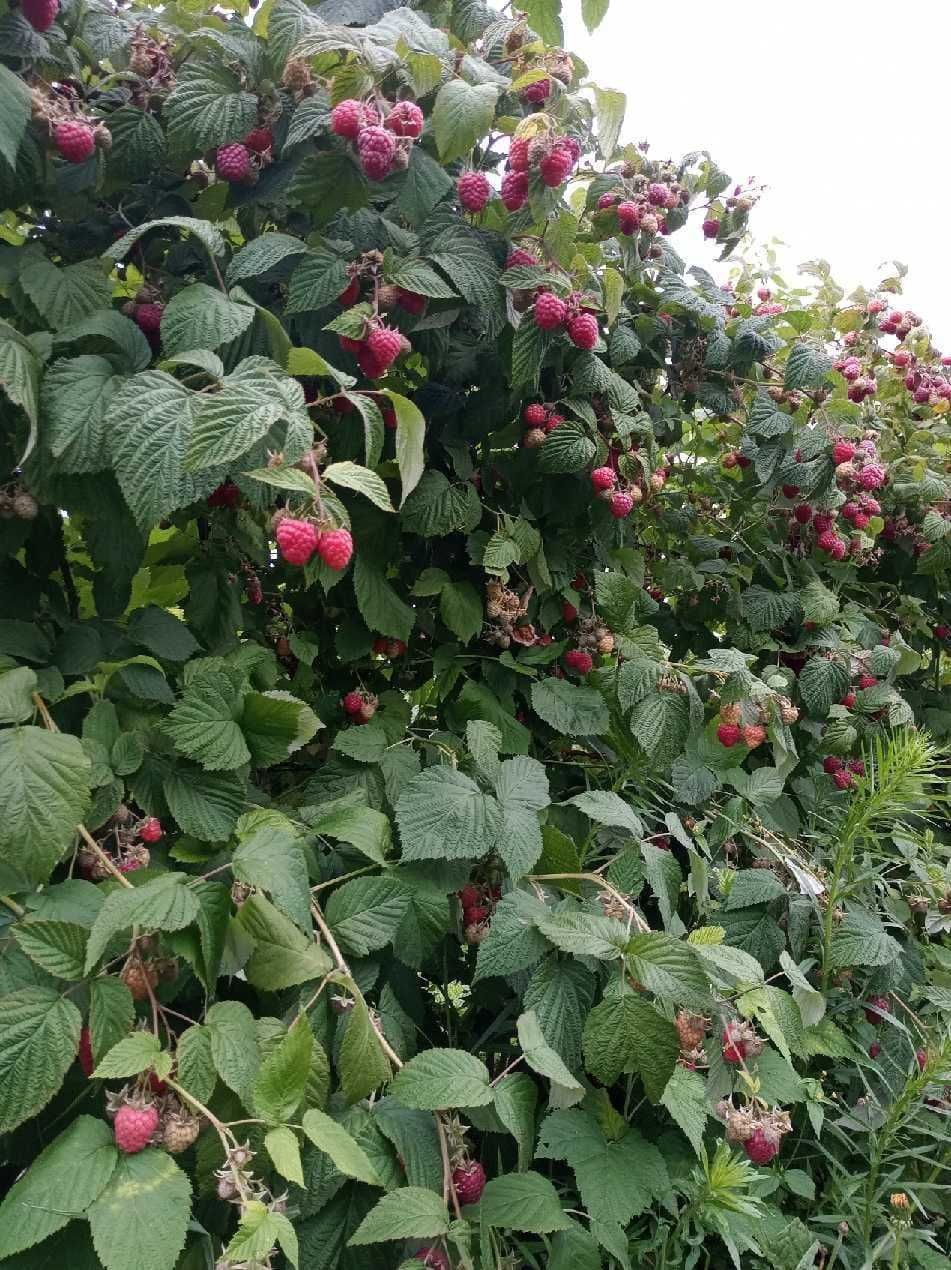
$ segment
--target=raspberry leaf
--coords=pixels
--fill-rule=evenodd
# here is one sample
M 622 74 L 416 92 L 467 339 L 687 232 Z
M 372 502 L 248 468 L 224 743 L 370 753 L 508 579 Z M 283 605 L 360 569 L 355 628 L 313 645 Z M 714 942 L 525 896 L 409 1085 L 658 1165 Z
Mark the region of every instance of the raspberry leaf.
M 589 1013 L 584 1032 L 584 1054 L 587 1071 L 611 1085 L 622 1072 L 640 1074 L 647 1096 L 655 1102 L 660 1098 L 676 1063 L 679 1052 L 679 1043 L 675 1027 L 646 1001 L 629 994 L 606 998 Z
M 91 764 L 76 737 L 63 734 L 52 734 L 32 725 L 4 730 L 0 735 L 0 852 L 6 864 L 37 881 L 45 881 L 53 867 L 72 840 L 75 829 L 89 806 L 88 780 Z
M 58 1090 L 65 1074 L 76 1055 L 81 1026 L 81 1016 L 75 1005 L 53 989 L 45 987 L 23 987 L 1 998 L 0 1019 L 0 1131 L 9 1132 L 41 1110 Z
M 310 1069 L 314 1038 L 307 1018 L 299 1014 L 279 1044 L 264 1059 L 256 1076 L 252 1096 L 254 1112 L 270 1123 L 275 1124 L 292 1120 L 303 1100 Z
M 346 1175 L 371 1186 L 382 1187 L 383 1183 L 362 1147 L 343 1126 L 322 1111 L 311 1109 L 304 1113 L 302 1124 L 304 1133 L 315 1146 L 330 1157 L 337 1169 Z
M 493 1100 L 488 1070 L 478 1058 L 461 1050 L 446 1048 L 433 1048 L 416 1055 L 397 1074 L 391 1083 L 390 1092 L 403 1106 L 430 1111 L 457 1107 L 461 1108 L 485 1106 Z
M 440 157 L 445 163 L 466 154 L 491 125 L 498 96 L 498 89 L 492 84 L 469 84 L 460 79 L 452 79 L 443 85 L 438 92 L 433 111 L 433 126 Z
M 96 1251 L 106 1270 L 172 1270 L 184 1245 L 191 1207 L 191 1188 L 187 1177 L 167 1153 L 151 1148 L 138 1154 L 122 1156 L 107 1184 L 87 1213 Z
M 443 1199 L 430 1190 L 418 1187 L 404 1187 L 385 1195 L 367 1215 L 348 1242 L 352 1247 L 406 1238 L 433 1238 L 446 1235 L 449 1229 L 449 1216 Z
M 331 968 L 330 960 L 325 952 L 303 934 L 295 924 L 260 894 L 255 894 L 242 905 L 238 920 L 244 932 L 254 940 L 254 947 L 246 967 L 248 978 L 255 986 L 265 990 L 273 990 L 288 987 L 321 977 Z
M 546 1234 L 571 1228 L 571 1219 L 564 1213 L 556 1190 L 547 1178 L 536 1172 L 510 1174 L 494 1178 L 487 1183 L 480 1202 L 480 1216 L 487 1226 L 498 1228 L 507 1228 L 534 1233 Z

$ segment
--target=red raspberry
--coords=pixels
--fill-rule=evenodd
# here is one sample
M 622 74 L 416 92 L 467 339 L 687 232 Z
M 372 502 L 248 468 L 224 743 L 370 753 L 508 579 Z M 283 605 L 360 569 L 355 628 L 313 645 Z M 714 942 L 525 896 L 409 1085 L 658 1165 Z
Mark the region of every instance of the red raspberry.
M 527 173 L 513 171 L 506 173 L 502 180 L 501 187 L 501 198 L 504 205 L 509 212 L 518 212 L 527 202 L 529 186 Z
M 364 343 L 356 353 L 356 359 L 359 367 L 364 376 L 370 379 L 377 379 L 382 377 L 386 371 L 379 359 Z
M 77 1056 L 80 1066 L 87 1078 L 91 1077 L 95 1065 L 93 1056 L 90 1030 L 86 1027 L 82 1027 L 80 1035 Z
M 331 131 L 336 135 L 355 141 L 364 123 L 364 107 L 360 101 L 353 99 L 346 99 L 333 108 L 330 119 Z
M 721 462 L 723 467 L 729 469 L 735 468 L 738 464 L 739 460 L 739 455 L 735 452 L 728 452 L 723 455 Z
M 585 677 L 593 667 L 593 660 L 587 652 L 579 649 L 572 649 L 565 653 L 564 658 L 564 662 L 567 667 Z
M 852 521 L 855 516 L 859 514 L 860 509 L 856 502 L 849 500 L 841 507 L 840 511 L 843 518 Z
M 346 287 L 337 297 L 337 302 L 345 307 L 349 307 L 355 304 L 359 300 L 360 294 L 360 282 L 359 277 L 352 277 Z
M 796 498 L 800 492 L 798 486 L 790 484 L 784 484 L 782 487 L 782 492 L 785 498 L 791 500 Z
M 404 641 L 397 639 L 388 640 L 387 649 L 387 655 L 392 658 L 404 656 L 408 650 L 408 645 Z
M 564 423 L 564 417 L 557 413 L 551 413 L 547 418 L 544 426 L 546 433 L 556 430 L 560 425 Z
M 814 521 L 814 528 L 817 534 L 821 534 L 832 528 L 834 522 L 834 518 L 831 514 L 821 512 L 815 514 Z
M 381 374 L 386 372 L 399 355 L 402 349 L 403 338 L 398 331 L 381 324 L 371 328 L 366 340 L 366 346 L 371 355 L 379 364 L 381 368 Z
M 513 137 L 509 146 L 507 164 L 508 170 L 519 172 L 527 172 L 529 165 L 529 139 L 521 137 Z
M 624 201 L 618 204 L 617 209 L 619 228 L 622 234 L 630 236 L 636 233 L 640 225 L 641 214 L 639 206 L 631 201 Z
M 55 124 L 53 136 L 57 152 L 68 162 L 78 164 L 87 160 L 95 151 L 95 136 L 92 128 L 87 123 L 72 119 Z
M 353 552 L 353 542 L 351 534 L 348 530 L 342 528 L 337 530 L 321 533 L 317 541 L 316 548 L 319 555 L 324 563 L 333 570 L 339 571 L 345 568 L 351 559 Z
M 352 690 L 346 694 L 342 700 L 342 705 L 345 712 L 349 715 L 354 717 L 360 714 L 364 705 L 364 698 L 362 692 L 356 690 Z
M 824 772 L 831 775 L 843 769 L 845 765 L 842 759 L 833 755 L 828 755 L 824 757 L 822 765 Z
M 746 1055 L 746 1043 L 740 1031 L 732 1024 L 728 1023 L 724 1028 L 722 1036 L 722 1056 L 729 1063 L 738 1064 L 742 1062 Z
M 864 512 L 858 511 L 853 518 L 853 525 L 856 530 L 863 531 L 867 528 L 870 522 L 870 517 L 866 514 Z
M 836 544 L 839 540 L 838 535 L 832 529 L 828 529 L 818 535 L 816 542 L 818 549 L 826 553 L 833 553 Z
M 634 501 L 630 494 L 623 492 L 617 492 L 611 497 L 610 506 L 611 515 L 617 519 L 622 519 L 628 516 L 634 508 Z
M 149 852 L 144 848 L 140 848 L 142 854 L 136 855 L 131 855 L 124 859 L 120 859 L 117 866 L 119 872 L 125 874 L 137 871 L 142 868 L 148 867 L 149 859 Z
M 142 1107 L 126 1104 L 117 1111 L 114 1122 L 114 1135 L 116 1144 L 120 1151 L 129 1154 L 136 1153 L 144 1149 L 149 1143 L 159 1124 L 159 1113 L 154 1105 Z
M 761 725 L 745 725 L 742 729 L 742 734 L 744 743 L 748 748 L 753 749 L 757 748 L 766 738 L 766 731 Z
M 833 559 L 840 562 L 845 556 L 848 549 L 845 540 L 841 539 L 837 539 L 833 546 L 831 554 Z M 858 540 L 853 541 L 853 551 L 858 544 Z
M 853 443 L 845 440 L 839 439 L 834 443 L 832 453 L 833 459 L 836 465 L 841 463 L 850 461 L 855 455 L 855 447 Z
M 389 430 L 394 430 L 398 427 L 398 422 L 395 410 L 392 406 L 387 405 L 383 407 L 381 411 L 384 425 Z
M 878 681 L 875 676 L 868 674 L 864 674 L 859 677 L 858 685 L 860 689 L 867 689 L 876 686 Z
M 340 347 L 345 351 L 355 354 L 359 354 L 364 349 L 365 341 L 361 338 L 356 338 L 343 335 L 339 335 L 339 341 Z
M 161 823 L 159 819 L 155 817 L 148 817 L 139 827 L 138 832 L 141 839 L 146 842 L 151 843 L 159 841 L 163 836 L 163 831 Z
M 517 267 L 529 267 L 537 264 L 536 259 L 528 252 L 524 250 L 516 248 L 511 251 L 508 256 L 505 263 L 505 269 L 511 269 Z
M 590 476 L 590 480 L 593 487 L 596 491 L 602 491 L 614 488 L 617 482 L 617 476 L 611 467 L 600 467 L 591 471 Z
M 856 477 L 857 482 L 864 490 L 872 490 L 880 488 L 885 483 L 886 477 L 885 469 L 881 465 L 872 463 L 864 466 Z
M 703 220 L 702 229 L 704 238 L 709 239 L 715 239 L 719 232 L 721 223 L 719 219 L 711 217 Z
M 564 601 L 562 607 L 562 614 L 563 620 L 567 623 L 572 623 L 578 618 L 578 609 L 568 601 Z
M 470 907 L 464 909 L 463 918 L 463 924 L 467 927 L 474 924 L 476 925 L 480 924 L 488 919 L 490 915 L 490 909 L 485 905 L 477 905 Z
M 854 776 L 846 770 L 833 773 L 832 779 L 838 789 L 843 790 L 850 788 L 854 783 Z
M 568 178 L 574 165 L 570 149 L 557 143 L 548 155 L 539 163 L 539 173 L 544 184 L 552 188 L 562 185 Z
M 422 110 L 414 102 L 406 101 L 400 101 L 395 104 L 385 118 L 384 123 L 386 128 L 398 136 L 416 139 L 421 135 L 424 125 L 424 116 Z
M 218 176 L 229 183 L 240 183 L 246 180 L 251 171 L 250 152 L 243 144 L 236 143 L 221 147 L 217 150 L 215 160 L 215 169 Z
M 536 325 L 543 330 L 554 330 L 563 326 L 567 315 L 567 307 L 565 301 L 548 291 L 541 291 L 537 296 L 534 303 L 533 314 Z
M 263 601 L 263 591 L 259 579 L 255 577 L 251 577 L 246 582 L 245 587 L 248 603 L 255 606 L 260 605 Z
M 522 89 L 519 95 L 521 100 L 527 104 L 543 104 L 551 94 L 552 88 L 551 80 L 547 77 L 535 81 Z
M 492 187 L 487 177 L 482 172 L 470 171 L 463 174 L 457 181 L 457 194 L 460 202 L 465 210 L 476 215 L 484 209 L 492 194 Z
M 481 891 L 476 885 L 469 883 L 462 887 L 457 894 L 464 911 L 477 907 L 481 899 Z
M 146 304 L 137 304 L 134 308 L 133 319 L 141 331 L 148 337 L 159 333 L 164 306 L 156 303 L 148 303 Z
M 813 512 L 811 506 L 807 504 L 801 504 L 795 508 L 793 515 L 798 524 L 805 525 L 812 519 Z
M 427 303 L 427 297 L 397 286 L 397 304 L 407 312 L 415 316 L 419 316 L 425 311 Z
M 529 427 L 540 427 L 544 426 L 548 416 L 544 406 L 539 403 L 531 403 L 525 407 L 522 413 L 522 418 L 525 425 Z
M 732 724 L 720 724 L 716 731 L 717 737 L 721 744 L 730 749 L 740 741 L 742 734 L 741 729 L 738 725 Z
M 935 639 L 942 641 L 947 640 L 951 634 L 951 627 L 944 624 L 939 624 L 934 627 L 932 632 Z
M 479 1201 L 486 1183 L 486 1176 L 483 1166 L 477 1161 L 472 1161 L 453 1169 L 452 1179 L 460 1204 L 473 1204 Z
M 620 200 L 617 194 L 607 192 L 598 197 L 597 206 L 597 210 L 606 210 L 615 206 Z
M 275 536 L 280 553 L 287 562 L 294 565 L 303 565 L 307 563 L 317 546 L 318 538 L 317 531 L 311 522 L 289 517 L 285 517 L 277 527 Z
M 52 25 L 59 11 L 59 0 L 22 0 L 21 7 L 22 14 L 34 29 L 39 32 L 45 32 Z
M 882 1022 L 882 1014 L 888 1012 L 890 1008 L 890 1002 L 888 997 L 884 995 L 875 995 L 868 999 L 865 1005 L 865 1016 L 867 1021 L 872 1024 L 878 1024 Z
M 435 1246 L 428 1246 L 415 1253 L 413 1258 L 432 1270 L 451 1270 L 451 1264 L 447 1255 L 443 1250 Z
M 575 346 L 585 350 L 592 350 L 598 342 L 599 331 L 597 318 L 592 314 L 583 312 L 570 319 L 567 325 L 567 334 Z
M 393 134 L 385 128 L 377 126 L 369 126 L 361 129 L 357 138 L 357 147 L 363 169 L 368 178 L 375 181 L 381 181 L 389 174 L 396 151 L 396 144 Z
M 864 776 L 866 771 L 864 760 L 860 759 L 850 759 L 847 765 L 849 771 L 859 776 Z
M 839 704 L 850 709 L 854 706 L 856 697 L 854 692 L 850 691 L 842 698 Z
M 767 1165 L 775 1158 L 779 1151 L 779 1143 L 772 1139 L 761 1129 L 757 1127 L 749 1137 L 743 1141 L 743 1147 L 748 1157 L 755 1165 Z
M 878 1057 L 882 1048 L 879 1042 L 875 1041 L 870 1046 L 868 1052 L 870 1058 L 874 1059 Z
M 379 636 L 373 642 L 372 649 L 373 653 L 381 655 L 386 655 L 388 647 L 388 641 L 384 636 Z
M 928 1063 L 928 1055 L 926 1050 L 920 1048 L 916 1050 L 915 1057 L 917 1066 L 920 1072 L 923 1072 Z
M 273 145 L 273 135 L 269 127 L 262 126 L 254 129 L 245 137 L 243 143 L 247 149 L 259 154 L 263 154 L 271 149 Z

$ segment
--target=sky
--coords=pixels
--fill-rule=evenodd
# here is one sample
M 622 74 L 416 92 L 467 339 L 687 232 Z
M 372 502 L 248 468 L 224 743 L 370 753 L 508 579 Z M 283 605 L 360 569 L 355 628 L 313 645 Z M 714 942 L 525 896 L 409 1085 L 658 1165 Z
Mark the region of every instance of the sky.
M 899 260 L 909 269 L 900 306 L 921 314 L 939 348 L 951 353 L 951 166 L 948 155 L 951 7 L 943 0 L 796 0 L 795 5 L 759 0 L 735 0 L 727 7 L 704 0 L 681 0 L 675 5 L 650 5 L 638 0 L 612 0 L 603 24 L 590 36 L 581 22 L 581 0 L 563 0 L 566 47 L 586 60 L 593 82 L 627 92 L 628 106 L 622 141 L 651 141 L 651 157 L 677 157 L 696 149 L 708 149 L 719 166 L 738 180 L 753 177 L 768 188 L 750 217 L 756 240 L 783 239 L 786 282 L 800 262 L 822 256 L 847 293 L 858 284 L 869 286 L 892 271 L 888 261 Z M 709 265 L 709 256 L 692 225 L 677 233 L 673 243 L 688 262 Z

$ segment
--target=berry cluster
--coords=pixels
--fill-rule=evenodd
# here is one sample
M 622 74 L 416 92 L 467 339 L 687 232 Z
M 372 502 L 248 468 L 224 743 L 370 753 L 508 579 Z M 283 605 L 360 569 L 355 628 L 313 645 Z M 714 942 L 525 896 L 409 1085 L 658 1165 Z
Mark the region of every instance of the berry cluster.
M 383 181 L 392 171 L 404 169 L 408 164 L 412 144 L 422 134 L 424 123 L 423 112 L 415 103 L 408 100 L 384 104 L 386 112 L 383 117 L 375 105 L 354 99 L 346 99 L 336 105 L 331 113 L 331 129 L 333 133 L 354 143 L 364 172 L 371 181 Z
M 548 290 L 540 290 L 536 295 L 533 308 L 534 321 L 540 329 L 548 331 L 565 330 L 572 343 L 577 347 L 589 351 L 595 347 L 599 338 L 599 326 L 597 316 L 591 308 L 585 307 L 583 296 L 575 291 L 565 300 Z
M 527 201 L 531 180 L 534 175 L 543 187 L 558 188 L 570 178 L 580 158 L 581 151 L 578 143 L 572 136 L 547 133 L 533 138 L 516 135 L 510 144 L 501 190 L 501 197 L 507 209 L 512 212 L 520 210 Z
M 485 883 L 469 882 L 457 892 L 462 911 L 462 924 L 467 944 L 480 944 L 488 933 L 493 911 L 497 902 L 501 897 L 501 891 L 498 886 Z
M 353 554 L 353 541 L 349 530 L 342 528 L 322 528 L 311 520 L 292 517 L 284 513 L 277 513 L 275 535 L 280 555 L 291 565 L 306 565 L 315 552 L 328 567 L 336 571 L 346 568 Z
M 99 832 L 98 851 L 87 845 L 80 848 L 76 858 L 78 873 L 89 881 L 97 882 L 114 875 L 114 872 L 131 873 L 150 866 L 151 856 L 147 844 L 154 844 L 163 838 L 163 829 L 160 820 L 155 817 L 148 817 L 136 822 L 129 808 L 122 804 Z
M 368 320 L 361 336 L 355 337 L 341 335 L 338 340 L 344 350 L 353 354 L 361 371 L 367 378 L 374 379 L 382 378 L 401 353 L 411 350 L 410 342 L 398 331 L 374 317 Z
M 608 503 L 612 516 L 617 519 L 624 519 L 631 513 L 635 505 L 643 500 L 643 491 L 637 483 L 625 483 L 623 488 L 618 488 L 619 478 L 614 466 L 602 466 L 591 471 L 589 478 L 596 497 Z M 617 462 L 617 455 L 613 455 L 615 466 Z
M 687 205 L 690 193 L 677 182 L 669 184 L 664 181 L 650 181 L 642 174 L 638 174 L 631 182 L 632 192 L 606 192 L 599 197 L 597 206 L 600 211 L 613 211 L 617 218 L 618 230 L 622 235 L 629 236 L 641 233 L 649 238 L 668 229 L 663 212 Z
M 730 1099 L 722 1099 L 717 1106 L 717 1115 L 725 1124 L 727 1141 L 740 1143 L 751 1162 L 758 1165 L 768 1165 L 780 1151 L 782 1139 L 792 1128 L 790 1114 L 780 1109 L 769 1110 L 757 1099 L 744 1108 L 736 1108 Z
M 522 410 L 522 422 L 525 429 L 521 443 L 524 448 L 537 448 L 543 445 L 547 435 L 558 428 L 564 421 L 564 417 L 556 411 L 550 403 L 531 403 Z
M 763 1050 L 766 1044 L 745 1021 L 735 1020 L 726 1023 L 723 1029 L 721 1042 L 722 1056 L 726 1062 L 737 1065 L 744 1063 L 749 1058 L 757 1057 Z
M 509 648 L 513 642 L 523 646 L 531 646 L 540 640 L 534 627 L 527 619 L 527 611 L 531 593 L 521 596 L 504 585 L 496 579 L 489 579 L 485 585 L 485 606 L 486 624 L 483 630 L 483 638 L 488 642 L 504 650 Z
M 361 724 L 369 722 L 374 716 L 378 707 L 378 699 L 375 695 L 362 690 L 350 690 L 342 699 L 342 708 L 353 722 Z
M 877 382 L 872 373 L 864 373 L 862 363 L 857 356 L 849 356 L 837 359 L 834 363 L 834 369 L 840 372 L 849 384 L 847 392 L 849 400 L 859 404 L 868 397 L 877 394 Z
M 106 1094 L 106 1113 L 113 1123 L 114 1140 L 118 1149 L 125 1154 L 135 1154 L 150 1146 L 160 1147 L 175 1155 L 183 1153 L 197 1140 L 201 1127 L 201 1120 L 189 1112 L 165 1083 L 150 1073 L 139 1077 L 137 1083 Z M 82 1036 L 80 1046 L 80 1062 L 82 1063 Z
M 865 776 L 865 765 L 863 759 L 844 759 L 830 753 L 824 757 L 822 765 L 825 772 L 832 777 L 833 782 L 839 790 L 844 790 L 850 788 L 854 785 L 856 776 Z M 854 694 L 848 694 L 854 698 Z

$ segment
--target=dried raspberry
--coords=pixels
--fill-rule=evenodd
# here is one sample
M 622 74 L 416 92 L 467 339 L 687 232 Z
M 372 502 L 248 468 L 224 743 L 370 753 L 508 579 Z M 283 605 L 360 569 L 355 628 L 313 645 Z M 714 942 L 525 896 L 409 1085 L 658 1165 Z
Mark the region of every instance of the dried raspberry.
M 400 101 L 393 106 L 385 118 L 384 123 L 386 128 L 398 136 L 416 139 L 421 135 L 424 125 L 424 116 L 422 110 L 414 102 L 406 101 Z
M 123 1153 L 132 1154 L 143 1150 L 149 1143 L 159 1124 L 159 1113 L 154 1105 L 139 1107 L 126 1103 L 117 1110 L 113 1126 L 116 1145 Z
M 537 296 L 534 303 L 533 314 L 536 325 L 543 330 L 554 330 L 561 327 L 565 321 L 567 313 L 567 307 L 565 301 L 548 291 L 541 291 Z
M 529 185 L 527 173 L 513 171 L 506 173 L 502 180 L 501 187 L 501 198 L 504 205 L 509 212 L 518 212 L 525 204 L 528 197 Z
M 318 537 L 315 526 L 309 521 L 286 517 L 278 525 L 276 532 L 276 540 L 281 555 L 290 565 L 306 565 L 317 547 Z
M 386 372 L 402 351 L 403 339 L 399 332 L 384 325 L 380 324 L 372 327 L 366 339 L 366 347 L 372 357 L 380 367 L 380 376 Z
M 451 1265 L 448 1257 L 443 1250 L 435 1246 L 428 1246 L 415 1253 L 413 1258 L 432 1270 L 451 1270 Z
M 88 124 L 72 118 L 56 124 L 53 133 L 54 143 L 59 154 L 70 163 L 78 164 L 86 161 L 95 151 L 95 135 L 93 130 Z
M 425 311 L 428 299 L 424 296 L 397 286 L 397 305 L 414 316 L 419 316 Z
M 90 1030 L 86 1027 L 82 1027 L 80 1035 L 77 1054 L 78 1062 L 86 1077 L 90 1078 L 95 1066 L 93 1055 Z
M 230 183 L 241 183 L 245 181 L 251 172 L 250 153 L 243 144 L 236 143 L 221 147 L 217 150 L 215 160 L 215 171 L 220 178 Z
M 890 1002 L 888 997 L 883 995 L 876 995 L 868 999 L 865 1005 L 865 1016 L 868 1022 L 874 1024 L 878 1024 L 882 1022 L 882 1014 L 888 1012 L 890 1008 Z
M 746 1056 L 746 1042 L 742 1032 L 736 1025 L 728 1023 L 724 1028 L 722 1036 L 722 1056 L 728 1063 L 741 1064 Z
M 742 735 L 744 744 L 751 749 L 757 748 L 766 738 L 766 731 L 761 725 L 747 725 L 742 728 Z
M 483 210 L 491 197 L 492 187 L 487 177 L 482 172 L 470 171 L 463 174 L 457 181 L 457 194 L 460 202 L 465 210 L 476 215 Z
M 779 1143 L 765 1133 L 761 1128 L 756 1128 L 748 1138 L 743 1141 L 743 1147 L 748 1157 L 755 1165 L 768 1165 L 779 1152 Z
M 551 80 L 546 77 L 525 86 L 520 92 L 519 97 L 524 103 L 534 105 L 544 103 L 551 94 L 552 88 Z
M 267 153 L 273 147 L 273 135 L 269 127 L 262 126 L 251 130 L 244 139 L 243 143 L 247 149 L 259 154 Z
M 833 755 L 828 755 L 824 757 L 822 765 L 824 770 L 827 774 L 832 775 L 839 771 L 843 770 L 845 765 L 842 759 Z
M 567 325 L 567 334 L 575 346 L 585 350 L 592 350 L 598 342 L 599 332 L 597 318 L 592 314 L 583 312 L 570 319 Z
M 330 118 L 331 130 L 334 134 L 355 141 L 364 123 L 364 109 L 362 103 L 354 99 L 346 99 L 333 108 Z
M 153 964 L 136 961 L 127 961 L 120 974 L 120 978 L 127 986 L 134 1000 L 143 1000 L 149 996 L 150 989 L 154 990 L 158 980 L 158 974 Z
M 854 777 L 848 770 L 843 770 L 834 773 L 832 777 L 834 783 L 838 789 L 843 790 L 850 788 L 854 783 Z
M 850 461 L 855 455 L 855 447 L 851 442 L 840 439 L 834 443 L 832 451 L 833 459 L 836 465 L 841 463 Z
M 486 1183 L 486 1176 L 483 1166 L 477 1161 L 472 1161 L 453 1169 L 452 1179 L 460 1204 L 474 1204 L 479 1201 Z
M 564 658 L 565 666 L 583 676 L 585 676 L 593 669 L 593 660 L 587 652 L 579 649 L 572 649 L 565 653 Z
M 336 571 L 344 570 L 353 555 L 353 542 L 351 534 L 348 530 L 342 528 L 337 530 L 321 533 L 317 541 L 317 551 L 323 562 L 330 568 Z
M 55 20 L 59 10 L 59 0 L 22 0 L 21 7 L 22 14 L 34 29 L 39 32 L 46 32 Z
M 702 226 L 703 236 L 707 239 L 715 239 L 719 232 L 721 223 L 719 219 L 713 217 L 704 219 Z
M 613 469 L 609 467 L 600 467 L 591 471 L 590 476 L 590 480 L 593 487 L 597 491 L 602 491 L 614 488 L 617 482 L 617 476 Z
M 557 144 L 546 157 L 539 163 L 539 173 L 544 184 L 552 188 L 562 185 L 568 178 L 574 165 L 571 153 L 567 147 Z
M 396 144 L 393 134 L 385 128 L 377 126 L 369 126 L 361 129 L 357 138 L 357 147 L 363 169 L 368 178 L 375 181 L 381 181 L 389 174 L 396 152 Z
M 162 1134 L 162 1145 L 170 1153 L 174 1155 L 181 1154 L 193 1144 L 199 1135 L 200 1123 L 196 1117 L 182 1113 L 176 1113 L 168 1117 L 163 1127 Z
M 360 282 L 359 277 L 355 277 L 351 278 L 346 287 L 337 297 L 337 302 L 345 307 L 349 307 L 355 304 L 359 300 L 360 294 Z
M 878 489 L 885 483 L 886 477 L 885 469 L 879 464 L 870 463 L 864 466 L 856 477 L 857 482 L 863 489 L 868 490 Z
M 661 225 L 659 218 L 653 212 L 646 212 L 641 215 L 640 222 L 640 227 L 646 234 L 653 234 L 657 233 Z
M 737 724 L 720 724 L 717 728 L 717 737 L 721 744 L 727 748 L 731 748 L 739 742 L 742 734 L 741 729 Z
M 528 170 L 529 164 L 529 139 L 521 137 L 513 137 L 509 146 L 507 165 L 509 170 L 517 172 L 524 172 Z
M 619 228 L 622 233 L 628 236 L 633 235 L 639 227 L 640 221 L 640 209 L 637 204 L 629 200 L 625 200 L 618 204 L 617 209 Z
M 152 303 L 134 305 L 133 320 L 145 336 L 151 336 L 159 333 L 164 307 L 160 304 Z
M 634 508 L 634 500 L 630 494 L 625 492 L 617 492 L 613 494 L 610 503 L 610 507 L 611 515 L 617 519 L 622 519 L 628 516 Z

